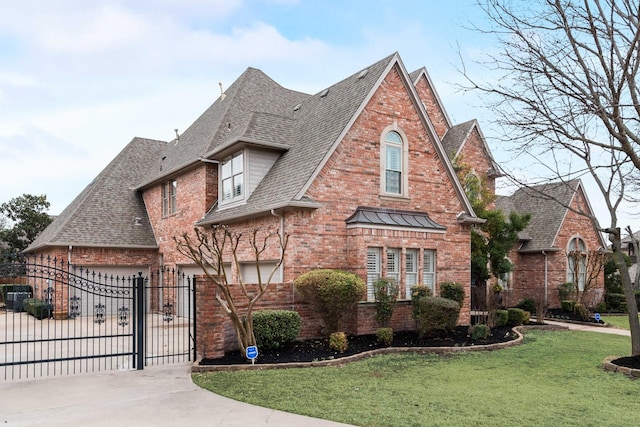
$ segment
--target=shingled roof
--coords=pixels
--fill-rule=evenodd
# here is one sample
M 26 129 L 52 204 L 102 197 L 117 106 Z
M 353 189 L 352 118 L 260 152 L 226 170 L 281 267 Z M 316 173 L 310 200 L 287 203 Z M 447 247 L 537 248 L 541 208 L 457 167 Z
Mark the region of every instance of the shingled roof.
M 520 252 L 553 251 L 561 249 L 556 245 L 556 238 L 568 211 L 568 207 L 579 190 L 583 193 L 582 184 L 578 178 L 567 182 L 550 183 L 518 189 L 513 195 L 499 197 L 496 201 L 496 208 L 508 215 L 512 210 L 520 214 L 530 213 L 531 217 L 528 227 L 519 234 L 520 238 L 523 243 Z
M 135 138 L 65 210 L 28 250 L 34 250 L 44 246 L 70 245 L 136 247 L 157 247 L 140 194 L 147 188 L 177 176 L 207 159 L 216 159 L 225 149 L 240 143 L 276 148 L 281 154 L 244 204 L 220 210 L 216 203 L 198 224 L 228 223 L 276 209 L 293 208 L 317 208 L 319 204 L 305 196 L 306 190 L 389 71 L 397 65 L 417 110 L 424 110 L 398 54 L 394 53 L 314 95 L 310 95 L 284 88 L 258 69 L 249 68 L 188 128 L 173 141 L 166 142 Z M 477 219 L 425 113 L 423 119 L 426 127 L 431 128 L 438 152 L 465 208 L 465 217 Z M 140 218 L 141 225 L 131 228 L 135 218 Z
M 140 193 L 133 188 L 132 184 L 138 182 L 145 173 L 146 169 L 140 166 L 156 160 L 164 150 L 166 142 L 140 138 L 134 138 L 109 164 L 35 240 L 27 249 L 28 252 L 47 246 L 66 246 L 70 245 L 100 247 L 156 248 L 157 246 L 148 216 Z

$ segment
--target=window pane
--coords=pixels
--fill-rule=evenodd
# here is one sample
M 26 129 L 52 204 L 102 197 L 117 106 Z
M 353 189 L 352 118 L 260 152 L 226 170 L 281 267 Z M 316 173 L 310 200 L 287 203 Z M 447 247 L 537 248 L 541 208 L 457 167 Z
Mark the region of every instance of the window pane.
M 400 249 L 387 249 L 387 277 L 393 279 L 396 283 L 400 283 L 400 275 L 399 277 L 400 269 Z
M 385 141 L 387 142 L 399 144 L 401 145 L 402 143 L 402 139 L 399 133 L 395 132 L 396 131 L 392 131 L 388 133 L 387 133 L 385 137 Z
M 243 156 L 242 152 L 237 155 L 233 157 L 232 163 L 232 173 L 234 174 L 238 174 L 243 172 Z
M 431 250 L 425 250 L 423 256 L 423 284 L 431 288 L 432 291 L 434 291 L 435 279 L 435 251 Z
M 223 200 L 230 200 L 232 196 L 232 179 L 231 178 L 223 180 L 222 184 L 223 188 Z
M 386 146 L 386 169 L 390 170 L 401 171 L 401 149 L 398 147 Z
M 411 288 L 418 284 L 418 251 L 411 249 L 406 250 L 405 265 L 405 292 L 406 298 L 411 298 Z
M 223 161 L 221 168 L 221 176 L 223 179 L 227 178 L 231 176 L 231 163 L 230 159 L 228 159 Z
M 237 197 L 242 195 L 243 193 L 243 175 L 242 174 L 234 176 L 233 181 L 233 197 Z
M 386 171 L 386 189 L 385 187 L 386 192 L 390 193 L 401 194 L 401 189 L 400 184 L 401 174 L 398 172 L 390 171 Z
M 373 283 L 381 277 L 381 271 L 380 258 L 381 248 L 368 248 L 367 255 L 367 300 L 372 301 L 374 300 L 374 292 Z

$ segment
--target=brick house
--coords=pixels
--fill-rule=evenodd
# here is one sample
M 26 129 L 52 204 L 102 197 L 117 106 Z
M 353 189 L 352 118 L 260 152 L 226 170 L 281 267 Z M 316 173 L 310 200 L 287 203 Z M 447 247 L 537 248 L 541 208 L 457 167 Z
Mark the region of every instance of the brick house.
M 582 183 L 578 178 L 567 182 L 552 183 L 520 189 L 508 197 L 499 197 L 496 202 L 496 207 L 506 213 L 512 211 L 531 214 L 531 220 L 526 229 L 521 232 L 519 246 L 510 252 L 509 258 L 516 268 L 501 281 L 506 289 L 503 293 L 506 299 L 505 304 L 514 305 L 527 296 L 536 299 L 546 296 L 550 308 L 560 307 L 558 288 L 563 283 L 578 283 L 581 292 L 588 288 L 583 300 L 590 308 L 603 299 L 604 293 L 604 272 L 601 272 L 589 282 L 589 258 L 596 252 L 606 250 L 607 245 L 596 221 L 591 219 L 594 215 Z M 580 253 L 578 260 L 570 255 Z
M 582 269 L 587 267 L 587 253 L 607 247 L 597 223 L 577 212 L 583 212 L 592 217 L 593 212 L 583 186 L 579 179 L 564 183 L 557 183 L 520 189 L 510 197 L 498 196 L 496 202 L 487 207 L 501 209 L 507 216 L 511 210 L 521 214 L 528 213 L 532 216 L 528 227 L 520 234 L 521 238 L 518 247 L 511 251 L 508 257 L 515 269 L 500 281 L 503 287 L 503 305 L 513 306 L 526 297 L 537 299 L 546 297 L 550 307 L 559 307 L 558 286 L 563 283 L 574 281 L 573 262 L 567 255 L 575 247 L 585 253 Z M 489 192 L 495 194 L 495 180 L 503 175 L 494 159 L 476 120 L 472 120 L 450 127 L 442 139 L 443 146 L 452 162 L 464 176 L 460 176 L 461 182 L 467 182 L 470 176 L 483 182 Z M 585 300 L 591 306 L 602 299 L 604 291 L 604 274 L 600 273 Z M 472 284 L 472 296 L 473 308 L 485 308 L 486 284 Z M 579 285 L 582 291 L 585 278 L 581 275 Z
M 473 211 L 441 141 L 452 127 L 425 68 L 408 74 L 397 52 L 313 95 L 286 89 L 255 68 L 248 68 L 189 128 L 169 142 L 135 138 L 28 248 L 29 252 L 69 259 L 72 263 L 124 274 L 169 267 L 195 275 L 199 270 L 177 251 L 173 238 L 196 228 L 225 223 L 236 231 L 281 228 L 290 238 L 284 261 L 260 307 L 296 309 L 303 317 L 303 336 L 318 336 L 321 327 L 294 292 L 293 281 L 300 274 L 316 268 L 335 268 L 354 272 L 368 282 L 368 293 L 347 328 L 354 334 L 372 333 L 377 326 L 373 318 L 372 284 L 376 277 L 394 277 L 400 285 L 402 299 L 390 325 L 397 330 L 414 328 L 407 297 L 413 284 L 426 283 L 437 293 L 441 281 L 461 282 L 470 296 L 470 228 L 481 221 Z M 211 284 L 197 281 L 198 349 L 199 357 L 214 357 L 235 345 L 231 327 L 214 300 Z M 246 282 L 257 273 L 247 245 L 240 247 L 241 266 L 229 265 L 232 281 L 242 274 Z M 261 259 L 268 270 L 279 256 L 277 247 L 270 247 Z M 470 297 L 464 301 L 459 320 L 462 325 L 470 322 Z

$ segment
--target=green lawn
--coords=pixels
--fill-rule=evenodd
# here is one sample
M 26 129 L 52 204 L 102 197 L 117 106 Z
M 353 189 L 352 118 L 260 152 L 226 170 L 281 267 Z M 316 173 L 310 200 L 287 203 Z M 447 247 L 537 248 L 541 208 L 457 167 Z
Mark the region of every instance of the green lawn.
M 602 320 L 603 320 L 607 323 L 613 327 L 625 329 L 629 330 L 630 329 L 629 324 L 629 319 L 627 315 L 621 315 L 617 316 L 602 316 Z
M 341 367 L 334 367 L 193 374 L 195 383 L 220 395 L 262 406 L 361 426 L 511 426 L 515 425 L 576 426 L 612 426 L 637 425 L 640 412 L 640 383 L 620 374 L 605 372 L 601 369 L 602 360 L 608 355 L 628 355 L 630 351 L 630 338 L 599 333 L 570 331 L 530 331 L 525 334 L 525 344 L 511 349 L 444 356 L 428 355 L 391 355 L 375 357 Z

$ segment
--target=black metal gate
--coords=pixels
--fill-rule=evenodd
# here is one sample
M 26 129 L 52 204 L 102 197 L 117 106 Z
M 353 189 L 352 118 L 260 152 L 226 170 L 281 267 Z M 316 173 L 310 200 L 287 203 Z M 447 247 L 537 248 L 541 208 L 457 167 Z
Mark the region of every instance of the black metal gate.
M 146 366 L 195 360 L 195 279 L 167 269 L 149 273 L 149 268 L 141 269 L 136 276 L 115 276 L 72 265 L 63 260 L 31 256 L 23 256 L 11 259 L 0 259 L 0 376 L 6 380 L 109 370 L 142 369 Z

